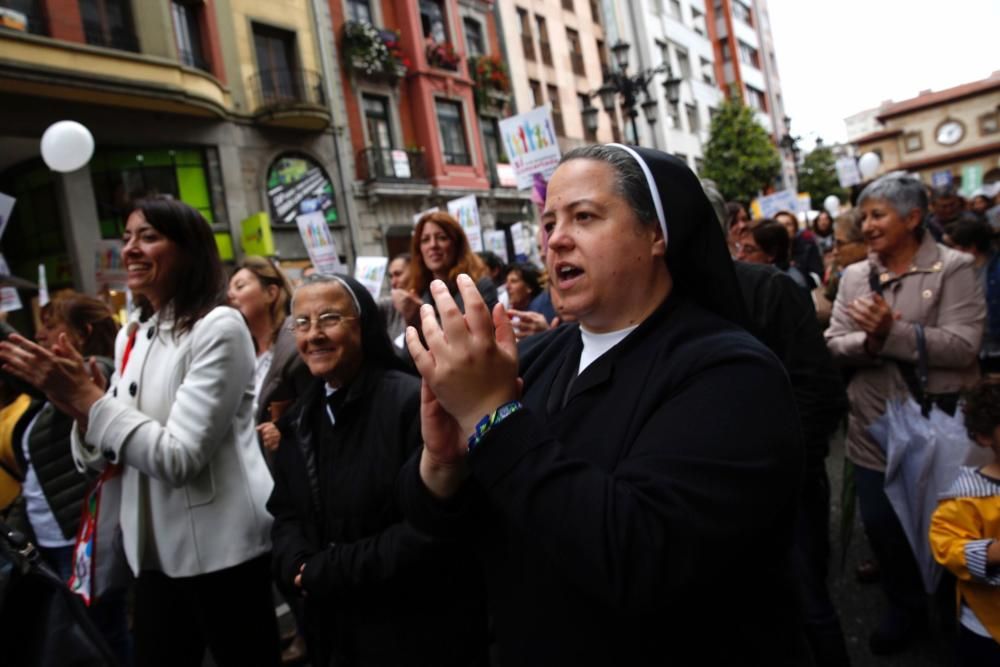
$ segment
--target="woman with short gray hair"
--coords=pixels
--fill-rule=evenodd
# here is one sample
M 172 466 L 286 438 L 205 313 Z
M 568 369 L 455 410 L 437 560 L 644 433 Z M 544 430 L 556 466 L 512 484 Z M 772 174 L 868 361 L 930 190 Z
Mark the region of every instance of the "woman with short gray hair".
M 869 250 L 868 259 L 845 267 L 826 337 L 832 353 L 841 363 L 855 369 L 848 388 L 851 405 L 846 445 L 848 458 L 853 462 L 860 509 L 870 543 L 881 566 L 883 587 L 888 606 L 882 621 L 868 641 L 873 654 L 890 654 L 902 650 L 926 625 L 925 598 L 916 562 L 902 529 L 884 493 L 886 456 L 868 432 L 868 426 L 886 410 L 887 401 L 895 396 L 918 395 L 952 413 L 960 390 L 973 384 L 978 376 L 977 358 L 985 315 L 984 299 L 969 256 L 937 244 L 923 226 L 928 199 L 922 182 L 908 175 L 890 174 L 868 185 L 859 197 L 861 231 Z M 918 333 L 923 330 L 929 371 L 925 391 L 917 379 Z

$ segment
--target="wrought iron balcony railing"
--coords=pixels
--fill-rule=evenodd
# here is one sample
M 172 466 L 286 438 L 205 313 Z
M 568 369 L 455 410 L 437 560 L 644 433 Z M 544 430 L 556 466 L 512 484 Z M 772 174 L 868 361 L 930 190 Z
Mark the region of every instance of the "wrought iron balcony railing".
M 314 106 L 322 106 L 326 104 L 322 78 L 317 72 L 301 69 L 276 69 L 272 70 L 262 70 L 249 78 L 249 89 L 255 97 L 255 111 L 269 109 L 307 105 Z
M 361 179 L 366 182 L 375 181 L 424 181 L 427 177 L 424 152 L 417 150 L 390 149 L 374 146 L 366 148 L 360 152 L 358 162 L 360 169 Z

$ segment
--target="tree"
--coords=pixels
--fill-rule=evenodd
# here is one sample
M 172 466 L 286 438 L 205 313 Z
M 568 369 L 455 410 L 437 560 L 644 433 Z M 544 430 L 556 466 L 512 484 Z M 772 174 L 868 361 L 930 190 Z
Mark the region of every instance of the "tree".
M 847 198 L 847 192 L 840 187 L 835 165 L 836 158 L 830 148 L 817 141 L 816 147 L 808 154 L 804 158 L 799 171 L 799 192 L 806 192 L 810 194 L 813 209 L 821 209 L 824 201 L 831 194 L 837 196 L 843 203 Z
M 781 168 L 781 161 L 778 151 L 767 132 L 756 120 L 753 111 L 744 105 L 738 95 L 730 95 L 720 108 L 711 123 L 709 140 L 705 149 L 702 176 L 714 180 L 727 201 L 748 201 L 757 196 L 761 190 L 773 183 Z

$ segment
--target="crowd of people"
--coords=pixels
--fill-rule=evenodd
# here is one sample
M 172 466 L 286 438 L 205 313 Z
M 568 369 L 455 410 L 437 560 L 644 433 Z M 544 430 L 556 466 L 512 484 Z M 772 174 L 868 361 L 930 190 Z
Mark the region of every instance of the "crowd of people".
M 119 330 L 104 301 L 67 291 L 44 306 L 34 341 L 13 333 L 1 344 L 0 500 L 6 521 L 25 531 L 60 578 L 79 577 L 80 516 L 88 491 L 98 479 L 121 538 L 102 557 L 121 560 L 125 576 L 100 582 L 87 613 L 122 665 L 200 665 L 207 650 L 218 665 L 274 665 L 307 659 L 315 666 L 658 665 L 848 665 L 848 649 L 828 584 L 830 495 L 828 445 L 846 422 L 846 449 L 865 530 L 885 599 L 885 616 L 868 641 L 873 654 L 900 652 L 928 626 L 928 603 L 910 546 L 884 492 L 886 455 L 867 430 L 893 398 L 910 394 L 951 414 L 963 411 L 971 440 L 999 457 L 986 467 L 964 469 L 935 515 L 929 539 L 957 594 L 959 664 L 1000 664 L 1000 511 L 1000 388 L 988 380 L 1000 371 L 1000 269 L 991 201 L 954 207 L 955 192 L 930 192 L 914 177 L 891 173 L 864 187 L 852 209 L 837 216 L 822 211 L 805 230 L 792 212 L 757 221 L 672 156 L 654 150 L 613 144 L 575 149 L 563 156 L 540 210 L 542 267 L 474 252 L 460 224 L 445 212 L 426 213 L 416 223 L 410 249 L 388 263 L 389 291 L 377 299 L 350 276 L 313 273 L 294 284 L 272 260 L 248 256 L 227 276 L 204 218 L 183 203 L 156 197 L 138 202 L 125 224 L 123 260 L 137 308 Z M 295 616 L 295 631 L 283 653 L 274 608 L 275 588 Z

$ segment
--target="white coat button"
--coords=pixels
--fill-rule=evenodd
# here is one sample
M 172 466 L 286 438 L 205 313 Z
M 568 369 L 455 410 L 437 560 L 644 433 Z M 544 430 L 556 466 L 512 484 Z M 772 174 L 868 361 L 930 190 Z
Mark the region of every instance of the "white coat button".
M 922 293 L 922 297 L 925 299 L 930 299 L 933 295 L 932 290 L 928 289 L 925 289 Z

